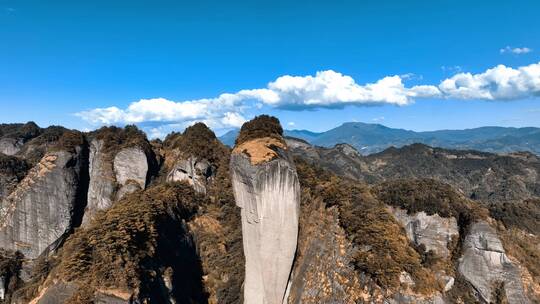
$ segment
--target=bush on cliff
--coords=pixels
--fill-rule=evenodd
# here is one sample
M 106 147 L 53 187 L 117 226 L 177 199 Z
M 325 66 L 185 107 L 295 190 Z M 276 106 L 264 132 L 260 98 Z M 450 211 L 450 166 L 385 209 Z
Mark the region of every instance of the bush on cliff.
M 115 289 L 127 291 L 137 291 L 141 296 L 152 298 L 156 288 L 156 274 L 162 273 L 168 266 L 174 270 L 173 281 L 182 286 L 182 290 L 175 290 L 177 299 L 203 300 L 204 296 L 202 291 L 200 269 L 193 246 L 182 222 L 193 217 L 199 205 L 203 203 L 204 197 L 196 193 L 189 185 L 181 183 L 171 183 L 158 185 L 143 191 L 139 191 L 129 195 L 116 203 L 108 211 L 97 214 L 88 227 L 78 229 L 66 242 L 60 252 L 59 258 L 60 263 L 53 273 L 66 281 L 76 282 L 81 288 L 74 298 L 84 299 L 89 290 L 108 289 Z
M 253 139 L 265 137 L 271 137 L 282 141 L 283 130 L 278 119 L 272 116 L 264 115 L 260 115 L 242 125 L 240 132 L 236 140 L 235 145 L 238 145 Z
M 194 156 L 200 159 L 205 159 L 212 163 L 217 163 L 229 153 L 227 148 L 218 140 L 213 131 L 208 128 L 204 123 L 197 123 L 185 129 L 184 133 L 172 133 L 167 136 L 163 143 L 163 147 L 171 149 L 177 149 L 187 156 Z
M 400 285 L 400 274 L 405 271 L 410 274 L 415 282 L 415 291 L 424 294 L 429 294 L 442 288 L 430 270 L 422 266 L 422 257 L 411 245 L 402 227 L 386 209 L 384 205 L 373 196 L 368 186 L 358 182 L 339 177 L 324 170 L 309 164 L 301 159 L 295 159 L 301 186 L 309 189 L 314 196 L 321 197 L 327 207 L 336 205 L 339 209 L 340 224 L 344 229 L 349 239 L 358 250 L 353 260 L 357 271 L 367 274 L 380 286 L 385 289 L 396 290 Z

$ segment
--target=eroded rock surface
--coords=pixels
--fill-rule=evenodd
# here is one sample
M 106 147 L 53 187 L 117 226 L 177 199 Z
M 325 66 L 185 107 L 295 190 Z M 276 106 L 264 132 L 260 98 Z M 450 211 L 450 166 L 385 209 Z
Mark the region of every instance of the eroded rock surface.
M 394 216 L 405 228 L 408 238 L 416 244 L 418 245 L 423 244 L 427 251 L 432 250 L 439 256 L 445 258 L 449 257 L 448 245 L 452 240 L 452 238 L 459 235 L 459 230 L 456 219 L 452 217 L 448 218 L 441 217 L 437 214 L 432 215 L 428 215 L 424 212 L 419 212 L 412 215 L 407 214 L 406 210 L 399 208 L 389 207 L 389 209 Z
M 147 177 L 149 168 L 149 164 L 147 156 L 143 150 L 137 146 L 124 148 L 113 156 L 104 151 L 104 141 L 93 139 L 90 146 L 89 169 L 90 180 L 88 194 L 88 202 L 83 222 L 86 224 L 94 215 L 97 211 L 109 209 L 113 203 L 127 194 L 146 187 Z
M 148 171 L 148 160 L 144 151 L 138 147 L 127 147 L 118 152 L 114 158 L 114 168 L 117 183 L 122 186 L 127 185 L 129 181 L 132 181 L 139 185 L 141 189 L 144 189 L 146 184 Z
M 204 160 L 200 160 L 195 157 L 190 157 L 186 159 L 181 159 L 175 163 L 174 167 L 170 171 L 167 176 L 167 181 L 187 181 L 197 192 L 202 193 L 206 193 L 206 187 L 209 180 L 213 174 L 213 170 L 211 165 L 208 161 Z
M 111 166 L 106 165 L 105 155 L 102 151 L 104 144 L 102 140 L 93 140 L 90 145 L 89 162 L 89 175 L 90 177 L 88 193 L 88 202 L 83 222 L 86 223 L 93 215 L 98 210 L 103 210 L 109 208 L 112 203 L 112 198 L 115 191 L 115 183 Z
M 274 146 L 274 156 L 271 160 L 266 151 L 269 147 L 261 147 L 260 153 L 247 153 L 258 156 L 255 163 L 242 149 L 232 153 L 230 166 L 236 203 L 241 209 L 243 242 L 246 261 L 246 274 L 244 286 L 244 303 L 255 304 L 282 304 L 285 300 L 285 294 L 297 244 L 300 195 L 300 188 L 295 166 L 285 149 Z M 249 148 L 259 148 L 254 146 Z
M 19 250 L 28 258 L 35 258 L 50 246 L 57 242 L 72 229 L 72 224 L 78 207 L 78 192 L 82 182 L 80 174 L 86 164 L 79 146 L 76 152 L 59 151 L 47 153 L 41 160 L 18 185 L 16 189 L 7 197 L 3 200 L 0 209 L 0 247 L 12 250 Z
M 475 223 L 470 227 L 470 231 L 466 237 L 464 243 L 464 252 L 459 264 L 459 271 L 478 293 L 479 297 L 485 302 L 492 302 L 496 286 L 502 284 L 507 297 L 508 303 L 530 303 L 526 296 L 522 286 L 520 270 L 508 257 L 505 253 L 503 246 L 494 228 L 484 221 L 480 221 Z
M 6 155 L 14 155 L 20 151 L 23 145 L 23 141 L 19 139 L 9 138 L 3 138 L 1 139 L 0 140 L 0 153 L 2 153 Z

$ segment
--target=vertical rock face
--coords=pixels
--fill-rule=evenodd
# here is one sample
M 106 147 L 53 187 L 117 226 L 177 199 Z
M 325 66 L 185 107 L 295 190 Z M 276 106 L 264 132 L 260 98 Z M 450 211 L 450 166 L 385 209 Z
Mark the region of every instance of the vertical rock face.
M 144 189 L 146 185 L 147 177 L 149 166 L 147 157 L 144 151 L 138 147 L 129 147 L 123 149 L 117 153 L 114 159 L 114 169 L 116 176 L 116 181 L 120 186 L 118 198 L 119 200 L 124 194 L 132 192 L 138 188 L 132 185 L 140 187 L 138 189 Z
M 78 191 L 81 186 L 81 171 L 86 164 L 79 146 L 76 152 L 59 151 L 47 153 L 36 166 L 32 169 L 11 194 L 2 201 L 0 212 L 0 247 L 12 250 L 19 250 L 28 258 L 36 258 L 46 249 L 57 241 L 71 229 L 77 207 Z
M 246 267 L 244 289 L 244 303 L 255 304 L 280 304 L 287 300 L 285 295 L 297 244 L 300 195 L 300 188 L 295 166 L 283 143 L 270 138 L 263 138 L 249 141 L 235 148 L 231 157 L 230 167 L 236 203 L 241 209 L 243 242 L 246 261 Z
M 110 208 L 113 202 L 121 198 L 126 194 L 131 193 L 139 189 L 145 189 L 149 165 L 147 156 L 143 150 L 137 146 L 124 148 L 114 155 L 114 158 L 104 151 L 104 141 L 93 139 L 90 145 L 89 170 L 90 180 L 88 194 L 88 203 L 83 221 L 85 224 L 94 216 L 95 212 Z
M 407 211 L 399 208 L 388 207 L 394 216 L 405 228 L 408 238 L 416 244 L 418 245 L 422 244 L 426 247 L 426 251 L 432 250 L 438 255 L 446 259 L 449 257 L 449 253 L 448 246 L 454 236 L 459 236 L 459 230 L 456 219 L 454 217 L 446 218 L 441 217 L 437 214 L 429 215 L 422 211 L 412 215 L 407 214 Z
M 102 150 L 104 144 L 102 140 L 92 140 L 90 145 L 89 162 L 89 171 L 90 179 L 88 193 L 88 201 L 87 206 L 83 221 L 85 223 L 90 219 L 97 210 L 102 210 L 110 207 L 112 203 L 112 199 L 115 189 L 115 185 L 111 166 L 105 165 L 105 156 Z
M 484 221 L 479 221 L 472 225 L 469 233 L 466 237 L 464 243 L 464 252 L 459 264 L 459 271 L 469 283 L 471 283 L 481 299 L 486 302 L 492 302 L 496 286 L 502 284 L 507 297 L 508 303 L 529 303 L 522 286 L 520 270 L 517 266 L 513 264 L 507 256 L 500 240 L 494 228 Z

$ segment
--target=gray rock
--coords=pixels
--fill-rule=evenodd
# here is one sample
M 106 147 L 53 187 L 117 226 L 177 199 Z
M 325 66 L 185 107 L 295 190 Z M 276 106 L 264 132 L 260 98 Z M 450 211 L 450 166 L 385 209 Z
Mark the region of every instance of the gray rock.
M 459 235 L 459 229 L 455 218 L 441 218 L 438 214 L 428 215 L 424 212 L 420 212 L 412 215 L 407 214 L 406 210 L 399 208 L 387 207 L 394 216 L 405 228 L 409 239 L 418 245 L 422 244 L 426 246 L 426 251 L 432 250 L 441 257 L 446 258 L 449 256 L 448 245 L 451 241 L 453 237 Z
M 460 260 L 458 270 L 464 277 L 474 288 L 477 292 L 481 300 L 488 303 L 492 301 L 495 285 L 499 282 L 503 282 L 507 298 L 509 303 L 529 303 L 524 291 L 521 279 L 521 274 L 519 268 L 511 262 L 505 253 L 502 243 L 497 235 L 496 231 L 486 221 L 479 221 L 472 225 L 469 232 L 464 241 L 464 252 Z
M 20 151 L 23 145 L 24 144 L 22 140 L 18 139 L 8 138 L 4 138 L 0 139 L 0 153 L 2 153 L 6 155 L 14 155 Z
M 244 287 L 244 304 L 280 304 L 284 302 L 288 279 L 290 275 L 297 243 L 300 195 L 300 188 L 296 170 L 291 159 L 285 151 L 278 149 L 279 157 L 264 163 L 252 165 L 249 158 L 243 154 L 232 153 L 230 165 L 234 192 L 236 203 L 241 209 L 243 244 L 246 263 Z
M 122 186 L 126 185 L 130 181 L 136 182 L 142 190 L 146 185 L 148 170 L 148 160 L 144 151 L 138 147 L 129 147 L 123 149 L 117 153 L 114 159 L 114 168 L 117 183 Z
M 172 170 L 171 169 L 167 176 L 167 181 L 187 181 L 197 192 L 202 193 L 206 193 L 206 186 L 213 174 L 212 166 L 208 161 L 204 160 L 200 160 L 195 157 L 190 157 L 186 159 L 181 159 L 177 161 Z
M 86 211 L 83 220 L 83 224 L 87 224 L 97 211 L 109 209 L 114 202 L 129 193 L 145 188 L 149 166 L 147 156 L 141 148 L 137 147 L 131 147 L 125 148 L 118 152 L 111 162 L 112 157 L 103 151 L 104 142 L 101 140 L 92 140 L 90 147 L 90 167 L 89 171 L 90 179 L 88 194 L 88 201 Z
M 106 163 L 105 155 L 102 150 L 104 144 L 102 140 L 92 140 L 90 145 L 89 162 L 89 174 L 90 178 L 87 199 L 87 205 L 83 220 L 83 224 L 86 224 L 94 215 L 96 211 L 108 209 L 112 204 L 112 198 L 116 187 L 111 165 Z
M 0 208 L 0 247 L 5 249 L 21 251 L 27 258 L 35 258 L 52 245 L 56 243 L 72 229 L 72 225 L 77 207 L 77 196 L 80 185 L 80 174 L 82 169 L 86 164 L 85 159 L 81 157 L 81 148 L 75 153 L 61 151 L 51 152 L 45 155 L 37 165 L 32 169 L 11 194 L 2 201 Z

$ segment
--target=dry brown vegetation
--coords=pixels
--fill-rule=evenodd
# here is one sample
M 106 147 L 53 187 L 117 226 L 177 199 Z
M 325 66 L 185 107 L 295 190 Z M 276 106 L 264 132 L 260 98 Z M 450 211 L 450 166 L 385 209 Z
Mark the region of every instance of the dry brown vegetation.
M 135 125 L 128 125 L 123 128 L 113 126 L 107 127 L 103 127 L 91 133 L 90 136 L 99 140 L 103 140 L 104 144 L 103 151 L 113 157 L 118 152 L 123 148 L 128 147 L 137 146 L 141 148 L 146 152 L 151 152 L 151 147 L 147 140 L 146 135 L 143 131 L 139 130 Z
M 216 163 L 228 153 L 228 149 L 218 140 L 212 130 L 211 130 L 203 123 L 197 123 L 185 129 L 185 130 L 182 134 L 178 133 L 170 133 L 165 139 L 163 143 L 163 147 L 170 149 L 178 149 L 186 156 L 196 156 L 201 159 L 205 159 L 212 163 Z
M 267 137 L 271 137 L 276 139 L 282 141 L 283 130 L 278 119 L 274 117 L 266 115 L 260 115 L 249 121 L 243 124 L 240 131 L 235 143 L 236 146 L 253 139 Z
M 41 133 L 41 129 L 38 125 L 33 122 L 29 122 L 24 124 L 0 124 L 0 138 L 4 137 L 9 138 L 19 139 L 23 139 L 24 142 L 32 138 L 36 137 Z
M 0 153 L 0 174 L 2 174 L 16 177 L 19 182 L 26 174 L 29 169 L 30 169 L 27 163 L 23 160 L 19 158 L 14 156 L 10 156 Z
M 404 271 L 408 272 L 416 283 L 414 288 L 415 292 L 423 294 L 430 294 L 443 288 L 435 278 L 433 273 L 422 265 L 422 259 L 420 255 L 411 245 L 402 227 L 386 209 L 384 205 L 371 194 L 369 187 L 360 183 L 340 178 L 324 170 L 311 166 L 298 158 L 296 163 L 300 181 L 302 186 L 309 189 L 314 195 L 322 198 L 327 207 L 336 205 L 339 209 L 340 224 L 344 229 L 349 239 L 358 250 L 353 260 L 357 271 L 367 274 L 382 288 L 395 291 L 400 285 L 399 275 Z
M 286 149 L 285 143 L 272 137 L 264 137 L 247 141 L 235 146 L 232 152 L 238 154 L 242 153 L 248 156 L 252 165 L 255 165 L 269 161 L 277 157 L 279 153 L 277 153 L 275 148 Z
M 516 228 L 524 230 L 537 235 L 540 235 L 540 199 L 538 198 L 521 201 L 517 201 L 500 203 L 492 203 L 489 207 L 491 217 L 500 221 L 509 229 Z
M 471 223 L 479 219 L 487 217 L 486 211 L 480 207 L 474 202 L 465 198 L 454 190 L 451 186 L 442 182 L 432 179 L 400 179 L 381 183 L 374 187 L 374 193 L 380 200 L 386 204 L 402 208 L 411 214 L 423 211 L 430 215 L 437 214 L 442 217 L 455 217 L 460 222 L 467 223 Z
M 180 299 L 200 300 L 204 298 L 201 290 L 201 281 L 197 282 L 197 262 L 194 252 L 190 252 L 190 239 L 183 227 L 182 220 L 188 220 L 194 215 L 199 205 L 203 204 L 204 198 L 187 185 L 179 183 L 157 185 L 144 192 L 140 191 L 127 196 L 118 202 L 106 212 L 97 214 L 88 227 L 78 229 L 65 243 L 59 254 L 60 263 L 53 273 L 63 280 L 77 282 L 81 287 L 80 294 L 74 296 L 83 299 L 84 291 L 103 289 L 117 289 L 137 293 L 143 298 L 153 298 L 158 279 L 155 275 L 161 273 L 165 267 L 172 267 L 175 271 L 174 276 L 184 290 L 176 290 L 176 296 Z

